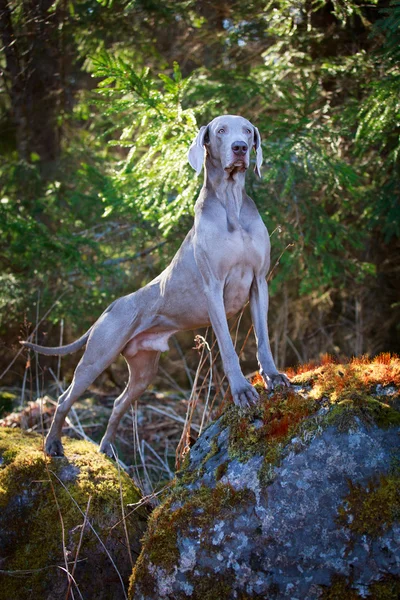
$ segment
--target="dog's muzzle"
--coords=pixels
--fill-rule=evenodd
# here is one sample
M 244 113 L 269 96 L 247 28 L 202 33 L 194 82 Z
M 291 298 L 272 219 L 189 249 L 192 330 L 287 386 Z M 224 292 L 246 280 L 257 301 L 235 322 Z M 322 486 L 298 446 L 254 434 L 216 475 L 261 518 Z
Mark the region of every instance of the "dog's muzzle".
M 234 141 L 231 146 L 232 154 L 232 160 L 229 165 L 224 169 L 227 171 L 231 171 L 235 170 L 244 171 L 248 168 L 249 164 L 247 159 L 248 147 L 247 143 L 243 141 Z
M 225 171 L 231 173 L 235 171 L 238 171 L 243 172 L 247 170 L 249 166 L 249 165 L 245 157 L 242 159 L 238 159 L 234 160 L 224 168 Z

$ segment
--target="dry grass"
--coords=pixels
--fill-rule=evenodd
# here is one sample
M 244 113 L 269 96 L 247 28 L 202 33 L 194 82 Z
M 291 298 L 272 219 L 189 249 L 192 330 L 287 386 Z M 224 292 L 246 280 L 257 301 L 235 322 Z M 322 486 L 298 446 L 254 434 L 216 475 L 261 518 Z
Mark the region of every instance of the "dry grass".
M 132 410 L 124 416 L 119 428 L 116 443 L 116 452 L 121 465 L 135 478 L 144 495 L 151 495 L 173 478 L 177 451 L 178 461 L 183 458 L 208 422 L 220 415 L 231 399 L 221 364 L 217 345 L 212 333 L 208 331 L 203 337 L 198 336 L 196 344 L 198 359 L 197 369 L 191 365 L 174 339 L 180 357 L 175 363 L 176 370 L 187 375 L 187 388 L 170 373 L 165 373 L 156 380 L 169 390 L 151 389 L 143 395 Z M 313 398 L 326 396 L 334 400 L 339 396 L 351 395 L 355 389 L 369 390 L 376 385 L 400 387 L 400 360 L 397 356 L 384 353 L 370 360 L 367 356 L 340 360 L 328 354 L 323 355 L 318 359 L 285 371 L 295 384 L 311 386 Z M 98 443 L 103 435 L 117 393 L 102 393 L 105 387 L 96 388 L 92 386 L 85 398 L 75 404 L 66 423 L 64 433 Z M 60 367 L 58 363 L 56 373 L 49 369 L 54 383 L 46 388 L 46 395 L 37 387 L 36 394 L 39 398 L 25 402 L 23 406 L 0 421 L 0 425 L 45 433 L 49 426 L 55 410 L 57 396 L 64 387 L 59 379 Z M 242 312 L 231 323 L 231 332 L 236 345 L 238 330 L 242 317 Z M 237 348 L 239 356 L 244 352 L 251 332 L 251 327 Z M 23 400 L 26 381 L 32 380 L 32 373 L 21 382 L 21 389 L 15 389 L 16 395 Z M 251 378 L 253 384 L 264 387 L 262 379 L 258 373 Z M 38 370 L 38 365 L 32 365 L 28 356 L 27 370 Z M 284 428 L 286 424 L 279 422 L 279 428 Z

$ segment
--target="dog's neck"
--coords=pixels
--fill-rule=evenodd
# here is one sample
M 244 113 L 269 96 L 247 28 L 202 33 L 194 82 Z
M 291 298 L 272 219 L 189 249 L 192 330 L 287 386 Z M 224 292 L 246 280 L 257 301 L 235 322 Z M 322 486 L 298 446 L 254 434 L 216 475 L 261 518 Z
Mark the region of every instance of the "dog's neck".
M 207 156 L 205 163 L 205 168 L 204 187 L 215 195 L 224 207 L 227 215 L 228 230 L 232 230 L 241 229 L 239 218 L 245 194 L 245 171 L 240 171 L 236 169 L 229 171 L 221 169 L 221 165 L 215 164 L 211 156 Z

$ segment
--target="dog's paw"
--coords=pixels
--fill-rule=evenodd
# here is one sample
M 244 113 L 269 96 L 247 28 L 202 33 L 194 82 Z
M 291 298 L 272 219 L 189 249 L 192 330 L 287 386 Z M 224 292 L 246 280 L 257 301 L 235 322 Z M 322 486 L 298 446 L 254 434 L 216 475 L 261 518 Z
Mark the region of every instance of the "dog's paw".
M 116 454 L 114 450 L 113 452 L 113 447 L 111 443 L 107 441 L 102 440 L 100 444 L 99 451 L 100 452 L 104 454 L 110 458 L 115 460 Z
M 256 404 L 259 399 L 259 395 L 255 388 L 245 379 L 242 385 L 236 389 L 232 391 L 232 395 L 235 405 L 244 408 Z
M 275 389 L 280 386 L 283 387 L 290 387 L 291 383 L 288 377 L 284 373 L 279 373 L 268 375 L 265 373 L 261 373 L 268 390 L 271 391 Z
M 46 439 L 45 446 L 45 450 L 48 455 L 52 457 L 64 457 L 64 451 L 63 446 L 60 440 L 55 439 L 51 440 Z

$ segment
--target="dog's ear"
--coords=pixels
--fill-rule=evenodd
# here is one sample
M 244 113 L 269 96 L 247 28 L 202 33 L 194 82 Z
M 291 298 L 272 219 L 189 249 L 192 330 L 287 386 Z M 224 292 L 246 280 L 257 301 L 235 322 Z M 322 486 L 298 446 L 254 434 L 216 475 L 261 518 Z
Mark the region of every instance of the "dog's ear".
M 261 139 L 259 131 L 257 127 L 253 126 L 254 128 L 254 146 L 253 146 L 256 153 L 256 164 L 254 170 L 257 176 L 261 178 L 261 172 L 260 170 L 263 160 L 261 141 Z
M 189 150 L 188 155 L 188 159 L 189 163 L 199 176 L 203 166 L 205 153 L 205 149 L 204 145 L 208 140 L 208 125 L 201 127 L 198 134 L 192 143 Z

